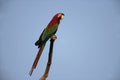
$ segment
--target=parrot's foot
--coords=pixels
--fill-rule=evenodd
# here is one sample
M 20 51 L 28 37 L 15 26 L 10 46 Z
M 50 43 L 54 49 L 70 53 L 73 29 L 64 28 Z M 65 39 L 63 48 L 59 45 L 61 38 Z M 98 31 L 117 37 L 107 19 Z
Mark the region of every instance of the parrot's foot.
M 57 38 L 56 34 L 55 36 L 54 34 L 51 38 L 51 39 L 56 40 Z

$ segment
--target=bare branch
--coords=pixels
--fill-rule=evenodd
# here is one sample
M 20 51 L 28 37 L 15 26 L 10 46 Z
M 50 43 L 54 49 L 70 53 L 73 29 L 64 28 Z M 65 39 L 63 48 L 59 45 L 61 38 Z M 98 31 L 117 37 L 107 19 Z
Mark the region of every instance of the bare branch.
M 52 58 L 53 50 L 54 42 L 57 38 L 56 34 L 55 36 L 54 34 L 51 38 L 50 43 L 49 53 L 48 60 L 46 67 L 46 69 L 43 75 L 39 80 L 46 80 L 46 79 L 48 76 L 51 64 L 52 64 Z

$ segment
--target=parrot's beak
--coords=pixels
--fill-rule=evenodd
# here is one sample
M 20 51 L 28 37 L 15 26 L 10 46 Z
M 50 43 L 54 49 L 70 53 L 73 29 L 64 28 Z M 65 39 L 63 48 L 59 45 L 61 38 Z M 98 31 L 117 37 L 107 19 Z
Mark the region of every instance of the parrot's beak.
M 61 20 L 64 19 L 64 15 L 61 15 Z

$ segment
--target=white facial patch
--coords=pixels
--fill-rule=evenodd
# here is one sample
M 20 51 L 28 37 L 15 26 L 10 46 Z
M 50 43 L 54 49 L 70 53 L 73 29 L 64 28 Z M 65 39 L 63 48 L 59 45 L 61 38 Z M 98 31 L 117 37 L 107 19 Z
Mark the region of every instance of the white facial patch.
M 61 15 L 62 14 L 58 14 L 58 19 Z

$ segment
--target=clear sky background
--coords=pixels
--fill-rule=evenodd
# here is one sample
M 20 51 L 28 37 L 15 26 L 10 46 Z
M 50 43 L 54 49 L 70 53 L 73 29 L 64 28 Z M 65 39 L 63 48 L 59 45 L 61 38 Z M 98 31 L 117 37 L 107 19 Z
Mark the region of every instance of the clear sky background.
M 37 67 L 30 78 L 28 74 L 36 55 L 38 48 L 34 44 L 39 37 L 44 28 L 45 28 L 51 19 L 56 13 L 61 12 L 65 13 L 65 18 L 62 20 L 57 33 L 57 39 L 55 42 L 53 56 L 53 61 L 51 66 L 50 73 L 47 80 L 120 80 L 120 1 L 118 0 L 62 0 L 0 0 L 0 80 L 38 80 L 42 75 L 44 71 L 46 66 L 49 48 L 49 41 L 48 41 Z

